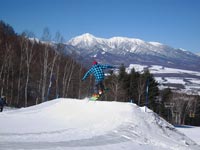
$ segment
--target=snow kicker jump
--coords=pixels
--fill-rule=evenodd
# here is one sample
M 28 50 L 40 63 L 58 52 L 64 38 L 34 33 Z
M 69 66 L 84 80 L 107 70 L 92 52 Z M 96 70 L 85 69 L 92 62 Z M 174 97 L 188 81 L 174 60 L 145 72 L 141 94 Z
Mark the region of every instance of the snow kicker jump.
M 57 99 L 34 106 L 11 111 L 6 111 L 0 114 L 0 120 L 1 124 L 0 133 L 0 150 L 8 150 L 31 149 L 38 150 L 36 149 L 45 150 L 96 150 L 101 149 L 120 150 L 124 149 L 129 150 L 137 149 L 144 150 L 198 150 L 200 147 L 194 142 L 178 131 L 171 125 L 151 111 L 145 112 L 144 109 L 137 106 L 131 103 L 110 102 L 98 101 L 94 102 L 90 101 L 87 98 L 83 100 L 69 99 Z

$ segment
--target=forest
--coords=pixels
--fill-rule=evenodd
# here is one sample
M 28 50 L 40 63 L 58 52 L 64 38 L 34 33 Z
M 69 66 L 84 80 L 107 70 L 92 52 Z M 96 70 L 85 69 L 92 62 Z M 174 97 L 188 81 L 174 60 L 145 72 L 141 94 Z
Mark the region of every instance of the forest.
M 9 106 L 16 107 L 26 107 L 34 105 L 57 98 L 75 98 L 82 99 L 91 95 L 93 91 L 94 78 L 91 76 L 84 82 L 81 80 L 87 69 L 80 61 L 78 61 L 76 52 L 69 55 L 65 53 L 65 46 L 62 37 L 58 32 L 53 39 L 48 28 L 45 28 L 42 35 L 41 40 L 37 40 L 34 36 L 34 33 L 26 31 L 19 35 L 14 30 L 11 26 L 3 21 L 0 21 L 0 91 L 1 97 L 6 97 L 7 103 Z M 158 84 L 151 73 L 147 69 L 143 73 L 139 73 L 134 70 L 134 67 L 129 75 L 126 71 L 126 67 L 122 64 L 118 69 L 117 73 L 111 69 L 105 80 L 105 85 L 108 90 L 104 100 L 109 101 L 113 101 L 130 102 L 135 103 L 140 106 L 146 106 L 173 124 L 185 124 L 200 125 L 200 97 L 197 95 L 188 95 L 184 93 L 179 93 L 170 89 L 159 90 Z

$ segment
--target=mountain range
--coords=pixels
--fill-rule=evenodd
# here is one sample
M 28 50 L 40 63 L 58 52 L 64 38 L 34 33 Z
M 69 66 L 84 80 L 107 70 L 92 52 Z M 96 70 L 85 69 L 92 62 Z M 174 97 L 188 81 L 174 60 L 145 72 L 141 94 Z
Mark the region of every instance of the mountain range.
M 147 42 L 139 39 L 123 37 L 113 37 L 108 39 L 96 37 L 91 34 L 87 33 L 82 35 L 75 37 L 65 43 L 66 49 L 65 47 L 66 52 L 74 52 L 81 57 L 81 61 L 84 63 L 92 62 L 94 59 L 100 62 L 105 63 L 116 65 L 125 64 L 123 65 L 128 66 L 131 64 L 154 65 L 157 65 L 181 69 L 200 71 L 200 56 L 186 50 L 180 48 L 178 49 L 156 42 Z

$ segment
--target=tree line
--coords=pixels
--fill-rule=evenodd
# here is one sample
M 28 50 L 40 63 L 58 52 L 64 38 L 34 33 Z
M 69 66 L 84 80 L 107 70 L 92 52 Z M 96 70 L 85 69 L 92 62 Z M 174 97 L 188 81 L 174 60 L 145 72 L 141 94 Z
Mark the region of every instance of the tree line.
M 91 81 L 87 81 L 84 83 L 80 82 L 84 72 L 85 72 L 85 68 L 74 59 L 73 56 L 66 55 L 64 52 L 64 46 L 61 42 L 61 36 L 58 34 L 56 34 L 56 44 L 52 45 L 50 32 L 47 28 L 43 31 L 42 42 L 41 42 L 34 38 L 29 38 L 34 36 L 29 32 L 25 32 L 20 35 L 16 34 L 11 26 L 1 21 L 0 24 L 0 91 L 1 96 L 5 96 L 7 99 L 7 103 L 11 106 L 21 107 L 25 107 L 36 104 L 46 101 L 50 99 L 54 99 L 60 97 L 82 98 L 87 95 L 89 91 L 85 88 L 83 88 L 87 85 L 91 85 Z
M 121 65 L 117 74 L 111 72 L 111 75 L 106 78 L 105 83 L 109 90 L 107 97 L 107 99 L 112 99 L 116 101 L 128 102 L 132 102 L 135 103 L 140 106 L 146 106 L 155 111 L 157 107 L 156 102 L 158 98 L 159 93 L 158 84 L 154 78 L 152 74 L 150 74 L 149 70 L 146 70 L 142 73 L 136 72 L 134 68 L 132 69 L 130 73 L 127 73 L 125 65 Z

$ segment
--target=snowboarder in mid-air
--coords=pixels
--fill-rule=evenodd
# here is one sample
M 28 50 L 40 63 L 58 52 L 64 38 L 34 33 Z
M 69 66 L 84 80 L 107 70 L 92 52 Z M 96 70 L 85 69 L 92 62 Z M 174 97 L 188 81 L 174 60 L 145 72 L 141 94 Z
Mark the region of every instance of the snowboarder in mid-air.
M 103 81 L 105 76 L 104 73 L 104 71 L 102 70 L 110 68 L 115 68 L 115 67 L 108 65 L 106 65 L 98 64 L 97 61 L 93 61 L 93 66 L 87 71 L 82 79 L 83 80 L 85 80 L 89 75 L 93 74 L 95 78 L 94 94 L 91 96 L 94 97 L 96 99 L 98 99 L 103 93 L 105 89 L 104 90 L 104 86 Z

